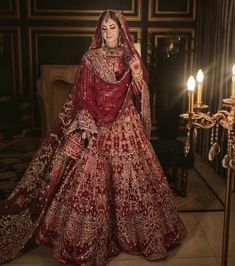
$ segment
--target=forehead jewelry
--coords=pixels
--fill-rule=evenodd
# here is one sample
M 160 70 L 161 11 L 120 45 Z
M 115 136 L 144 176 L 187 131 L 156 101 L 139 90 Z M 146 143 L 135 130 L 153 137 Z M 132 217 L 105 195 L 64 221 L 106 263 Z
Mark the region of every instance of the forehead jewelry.
M 110 10 L 107 10 L 106 15 L 105 13 L 104 21 L 106 21 L 107 23 L 107 21 L 110 17 Z

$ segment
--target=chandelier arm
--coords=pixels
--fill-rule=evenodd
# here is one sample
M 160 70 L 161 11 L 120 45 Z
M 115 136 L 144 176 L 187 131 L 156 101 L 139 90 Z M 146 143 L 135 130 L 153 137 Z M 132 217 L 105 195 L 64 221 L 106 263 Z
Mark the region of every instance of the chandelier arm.
M 219 122 L 222 127 L 228 130 L 233 131 L 234 130 L 233 127 L 233 123 L 231 123 L 227 120 L 225 119 L 221 119 Z
M 216 123 L 209 123 L 211 124 L 205 123 L 203 123 L 193 122 L 193 126 L 199 128 L 208 129 L 212 128 L 215 124 Z

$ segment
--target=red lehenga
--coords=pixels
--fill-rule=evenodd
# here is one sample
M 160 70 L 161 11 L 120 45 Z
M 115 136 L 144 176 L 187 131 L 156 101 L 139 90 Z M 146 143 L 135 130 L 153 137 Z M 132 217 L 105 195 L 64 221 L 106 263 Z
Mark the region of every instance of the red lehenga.
M 157 260 L 167 256 L 167 250 L 180 242 L 186 236 L 186 231 L 175 206 L 173 197 L 163 172 L 149 141 L 150 122 L 149 99 L 144 66 L 144 77 L 140 79 L 133 79 L 124 54 L 120 55 L 105 55 L 99 47 L 99 26 L 97 28 L 91 49 L 83 57 L 75 81 L 73 90 L 44 143 L 34 158 L 22 179 L 8 199 L 1 204 L 0 217 L 0 264 L 13 259 L 33 236 L 38 244 L 53 247 L 53 255 L 59 262 L 70 263 L 83 266 L 94 265 L 98 266 L 106 265 L 108 258 L 123 252 L 143 255 L 149 260 Z M 127 48 L 135 52 L 125 21 L 121 14 L 117 13 L 126 37 Z M 84 129 L 90 131 L 92 136 L 87 146 L 81 136 Z M 133 91 L 136 96 L 137 107 L 132 103 Z M 115 60 L 115 71 L 111 68 L 112 60 Z

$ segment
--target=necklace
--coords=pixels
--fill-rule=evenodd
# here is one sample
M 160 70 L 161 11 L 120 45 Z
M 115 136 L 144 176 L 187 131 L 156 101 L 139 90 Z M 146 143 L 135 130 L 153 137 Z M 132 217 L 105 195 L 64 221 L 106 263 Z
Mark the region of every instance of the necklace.
M 106 55 L 120 55 L 122 51 L 122 48 L 119 46 L 112 47 L 104 46 L 103 48 L 103 52 L 104 51 Z
M 113 72 L 117 72 L 119 68 L 120 63 L 122 60 L 122 50 L 118 50 L 120 51 L 116 53 L 111 53 L 103 48 L 102 48 L 101 52 L 100 50 L 103 59 L 107 65 L 109 69 L 113 71 Z

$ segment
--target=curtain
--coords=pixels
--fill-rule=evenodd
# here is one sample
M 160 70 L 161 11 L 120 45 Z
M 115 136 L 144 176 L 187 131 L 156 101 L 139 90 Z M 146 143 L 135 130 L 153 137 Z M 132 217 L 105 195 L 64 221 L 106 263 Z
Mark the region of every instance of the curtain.
M 231 89 L 232 67 L 235 62 L 235 0 L 197 0 L 197 18 L 195 42 L 195 47 L 194 68 L 196 72 L 200 67 L 204 72 L 205 76 L 203 86 L 203 102 L 209 105 L 211 113 L 214 113 L 222 107 L 222 98 L 228 98 L 231 94 Z M 199 134 L 199 138 L 197 146 L 197 150 L 201 155 L 204 161 L 208 162 L 207 156 L 210 146 L 211 130 L 205 130 L 201 129 Z M 220 128 L 219 131 L 219 143 L 221 147 L 221 154 L 214 160 L 213 164 L 218 174 L 224 172 L 221 166 L 221 162 L 222 158 L 226 152 L 226 142 L 227 140 L 226 131 Z

